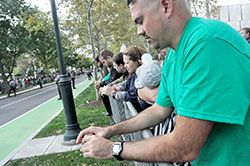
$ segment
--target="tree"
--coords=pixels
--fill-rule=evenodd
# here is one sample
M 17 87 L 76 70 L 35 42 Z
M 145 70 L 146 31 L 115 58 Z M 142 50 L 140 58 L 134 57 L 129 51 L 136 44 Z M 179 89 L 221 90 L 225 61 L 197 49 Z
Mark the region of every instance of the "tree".
M 215 5 L 217 4 L 217 0 L 187 0 L 188 4 L 189 5 L 191 10 L 194 15 L 194 16 L 199 17 L 204 17 L 209 19 L 213 18 L 217 18 L 219 10 L 218 10 L 219 8 Z
M 32 40 L 31 51 L 31 55 L 32 55 L 39 61 L 43 63 L 47 76 L 49 75 L 49 68 L 48 66 L 49 64 L 52 60 L 57 58 L 56 52 L 56 46 L 55 37 L 53 31 L 43 31 L 39 30 L 38 32 L 32 32 L 31 36 Z
M 92 38 L 94 43 L 95 49 L 97 56 L 99 56 L 101 50 L 106 49 L 111 49 L 114 53 L 118 53 L 122 44 L 128 45 L 138 45 L 147 49 L 149 45 L 143 40 L 143 43 L 140 37 L 136 36 L 136 27 L 130 18 L 131 17 L 127 6 L 125 1 L 97 0 L 93 2 L 91 10 L 90 8 L 90 13 L 92 34 Z M 78 44 L 85 49 L 89 49 L 90 41 L 88 27 L 88 10 L 86 5 L 87 1 L 74 0 L 62 0 L 62 4 L 69 9 L 68 19 L 66 21 L 66 29 L 70 31 L 70 35 L 75 39 L 78 40 Z
M 25 14 L 29 14 L 30 8 L 25 4 L 24 0 L 1 0 L 0 3 L 0 37 L 1 35 L 0 42 L 0 71 L 2 78 L 4 82 L 5 91 L 9 89 L 8 82 L 8 78 L 12 77 L 12 73 L 16 64 L 16 59 L 21 55 L 27 51 L 27 46 L 30 40 L 29 40 L 27 31 L 23 28 L 19 21 L 19 17 L 21 14 L 22 10 L 27 12 L 25 12 Z M 8 76 L 6 76 L 6 73 L 8 73 Z

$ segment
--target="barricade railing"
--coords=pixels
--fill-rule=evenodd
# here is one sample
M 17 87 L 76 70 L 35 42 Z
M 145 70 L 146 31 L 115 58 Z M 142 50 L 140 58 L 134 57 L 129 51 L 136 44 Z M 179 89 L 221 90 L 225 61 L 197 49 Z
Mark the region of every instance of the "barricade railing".
M 112 123 L 118 123 L 122 121 L 126 120 L 138 114 L 138 113 L 131 103 L 119 100 L 116 100 L 111 97 L 109 97 L 111 107 L 113 115 L 112 118 L 114 122 Z M 131 141 L 138 141 L 143 140 L 149 138 L 153 136 L 152 132 L 148 129 L 144 129 L 144 130 L 122 135 L 122 137 L 126 142 Z M 158 163 L 140 162 L 134 162 L 135 164 L 135 166 L 170 166 L 169 164 L 165 163 Z

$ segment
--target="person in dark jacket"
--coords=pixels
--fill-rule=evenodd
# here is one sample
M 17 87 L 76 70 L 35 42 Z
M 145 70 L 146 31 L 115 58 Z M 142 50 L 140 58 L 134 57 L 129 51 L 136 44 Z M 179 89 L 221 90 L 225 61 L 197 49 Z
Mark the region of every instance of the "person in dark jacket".
M 129 72 L 129 77 L 127 81 L 121 86 L 119 87 L 115 87 L 115 91 L 113 91 L 113 95 L 112 93 L 113 98 L 131 102 L 137 111 L 140 112 L 150 106 L 151 105 L 147 104 L 144 100 L 138 100 L 137 91 L 136 87 L 135 86 L 135 81 L 137 77 L 136 73 L 137 68 L 141 66 L 141 59 L 142 55 L 146 53 L 143 49 L 137 46 L 130 46 L 130 47 L 126 49 L 123 53 L 123 60 L 125 64 L 125 69 L 126 67 L 128 74 Z
M 17 85 L 15 81 L 13 80 L 12 79 L 9 83 L 10 88 L 8 93 L 8 97 L 10 97 L 11 91 L 13 91 L 16 98 L 16 89 Z
M 56 74 L 56 78 L 55 78 L 58 92 L 59 96 L 58 100 L 61 100 L 62 98 L 60 89 L 59 84 L 60 78 L 60 74 L 58 71 Z
M 38 81 L 38 85 L 39 83 L 40 88 L 43 88 L 43 76 L 39 76 Z
M 103 50 L 100 55 L 99 58 L 100 62 L 107 67 L 108 67 L 110 72 L 110 76 L 108 80 L 105 80 L 95 81 L 94 87 L 99 90 L 99 88 L 104 86 L 112 82 L 122 76 L 122 74 L 117 72 L 113 66 L 113 59 L 112 61 L 113 53 L 111 51 L 107 50 Z M 106 110 L 107 110 L 107 114 L 104 115 L 109 116 L 113 115 L 112 114 L 112 112 L 108 96 L 105 95 L 101 97 L 105 106 Z
M 76 89 L 75 84 L 75 74 L 76 74 L 74 70 L 71 70 L 70 75 L 72 83 L 72 84 L 73 89 Z

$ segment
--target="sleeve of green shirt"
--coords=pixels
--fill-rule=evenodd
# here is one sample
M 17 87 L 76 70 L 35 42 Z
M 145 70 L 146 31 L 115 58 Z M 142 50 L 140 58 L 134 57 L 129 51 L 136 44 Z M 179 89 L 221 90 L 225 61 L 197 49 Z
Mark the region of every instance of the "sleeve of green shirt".
M 182 56 L 181 77 L 180 87 L 178 93 L 178 105 L 177 112 L 180 115 L 200 119 L 225 123 L 240 124 L 244 124 L 244 120 L 249 107 L 249 67 L 249 60 L 246 55 L 243 55 L 238 48 L 235 48 L 226 41 L 220 39 L 212 38 L 197 43 Z

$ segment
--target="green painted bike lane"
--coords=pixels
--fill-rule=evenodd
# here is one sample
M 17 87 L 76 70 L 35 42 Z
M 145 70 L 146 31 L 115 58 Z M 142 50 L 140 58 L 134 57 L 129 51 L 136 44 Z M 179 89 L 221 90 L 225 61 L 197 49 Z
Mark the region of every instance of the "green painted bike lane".
M 62 101 L 57 100 L 57 96 L 56 96 L 51 99 L 40 105 L 22 116 L 14 120 L 8 124 L 0 128 L 0 162 L 16 149 L 22 144 L 29 139 L 30 139 L 38 133 L 42 128 L 43 127 L 57 115 L 62 111 L 63 107 Z M 73 90 L 73 95 L 75 99 L 85 88 L 86 88 L 93 82 L 93 78 L 92 80 L 86 80 L 76 86 L 78 88 Z

